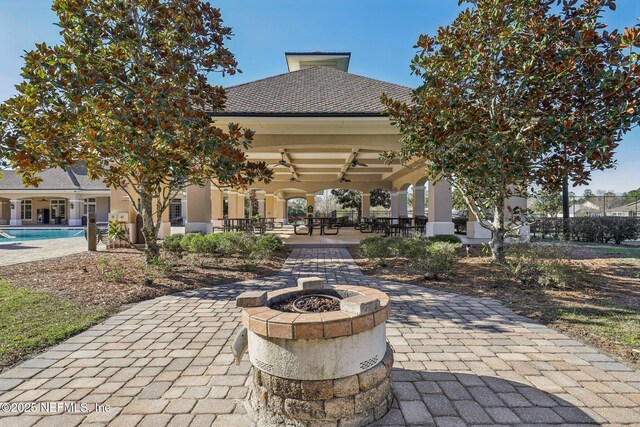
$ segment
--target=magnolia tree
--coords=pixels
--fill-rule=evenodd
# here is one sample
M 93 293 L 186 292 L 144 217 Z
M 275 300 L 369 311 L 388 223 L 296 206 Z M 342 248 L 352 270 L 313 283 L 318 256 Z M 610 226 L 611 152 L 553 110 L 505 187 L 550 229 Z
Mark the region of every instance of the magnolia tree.
M 440 28 L 435 36 L 421 35 L 417 43 L 418 52 L 411 64 L 412 72 L 423 79 L 423 84 L 414 91 L 412 103 L 403 103 L 383 96 L 383 101 L 392 120 L 402 132 L 403 146 L 398 152 L 386 154 L 408 160 L 423 159 L 430 179 L 450 181 L 458 188 L 469 209 L 477 216 L 482 226 L 494 232 L 490 247 L 494 261 L 505 263 L 504 241 L 526 222 L 526 210 L 516 208 L 504 214 L 509 197 L 527 197 L 531 184 L 550 191 L 558 190 L 565 178 L 571 179 L 575 185 L 587 184 L 592 170 L 603 170 L 614 166 L 613 156 L 622 134 L 639 123 L 640 69 L 635 48 L 640 46 L 640 27 L 628 28 L 622 32 L 606 30 L 601 18 L 605 8 L 615 9 L 614 0 L 469 0 L 470 6 L 459 15 L 451 25 Z
M 52 6 L 58 17 L 62 44 L 55 46 L 40 44 L 26 55 L 22 74 L 24 81 L 17 86 L 18 94 L 0 107 L 0 128 L 6 156 L 22 175 L 26 184 L 38 185 L 38 172 L 53 167 L 66 168 L 80 162 L 86 165 L 90 178 L 103 180 L 107 185 L 124 190 L 142 219 L 148 261 L 160 255 L 157 239 L 162 215 L 173 197 L 188 184 L 201 184 L 213 180 L 217 185 L 244 186 L 258 179 L 269 180 L 270 174 L 265 164 L 248 162 L 244 153 L 251 143 L 253 132 L 233 124 L 217 127 L 208 115 L 223 108 L 225 99 L 224 89 L 208 84 L 208 75 L 213 72 L 233 74 L 238 71 L 234 56 L 224 45 L 232 30 L 224 25 L 219 10 L 200 0 L 127 0 L 114 3 L 100 0 L 56 0 Z
M 361 204 L 361 194 L 359 191 L 346 189 L 332 189 L 331 194 L 336 196 L 338 202 L 342 207 L 347 209 L 351 208 L 360 210 Z M 381 189 L 375 189 L 370 192 L 370 202 L 371 206 L 380 206 L 386 208 L 390 208 L 390 194 L 388 191 Z

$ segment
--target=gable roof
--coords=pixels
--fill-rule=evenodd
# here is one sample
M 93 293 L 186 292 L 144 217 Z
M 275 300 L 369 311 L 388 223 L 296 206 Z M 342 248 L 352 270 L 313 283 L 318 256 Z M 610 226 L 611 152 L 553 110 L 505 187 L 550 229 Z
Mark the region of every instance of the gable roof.
M 379 98 L 383 92 L 396 99 L 408 102 L 411 100 L 411 88 L 353 74 L 329 67 L 319 66 L 274 76 L 231 87 L 225 89 L 227 97 L 226 106 L 224 112 L 214 112 L 215 116 L 331 116 L 381 116 L 383 108 Z
M 0 180 L 0 190 L 85 190 L 108 191 L 108 188 L 102 181 L 89 179 L 86 167 L 81 165 L 77 165 L 65 170 L 59 168 L 49 169 L 37 175 L 43 180 L 38 187 L 26 187 L 22 181 L 21 176 L 14 170 L 5 170 L 1 171 L 2 177 Z

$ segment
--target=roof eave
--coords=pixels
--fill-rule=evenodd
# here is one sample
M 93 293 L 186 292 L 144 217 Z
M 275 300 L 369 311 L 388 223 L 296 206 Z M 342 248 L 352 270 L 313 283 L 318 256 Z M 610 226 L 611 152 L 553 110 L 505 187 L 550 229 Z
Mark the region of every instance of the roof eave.
M 222 117 L 226 116 L 235 117 L 389 117 L 388 113 L 360 112 L 349 113 L 341 112 L 295 112 L 291 113 L 283 112 L 208 112 L 209 116 L 218 116 Z

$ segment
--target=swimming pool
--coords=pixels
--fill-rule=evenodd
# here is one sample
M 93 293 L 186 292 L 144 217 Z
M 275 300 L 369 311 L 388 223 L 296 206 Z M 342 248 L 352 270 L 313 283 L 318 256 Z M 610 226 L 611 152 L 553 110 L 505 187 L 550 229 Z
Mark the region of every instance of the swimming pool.
M 0 230 L 9 235 L 15 238 L 7 238 L 0 235 L 0 244 L 5 243 L 13 243 L 36 240 L 46 240 L 77 237 L 84 237 L 84 229 L 13 229 L 0 227 Z

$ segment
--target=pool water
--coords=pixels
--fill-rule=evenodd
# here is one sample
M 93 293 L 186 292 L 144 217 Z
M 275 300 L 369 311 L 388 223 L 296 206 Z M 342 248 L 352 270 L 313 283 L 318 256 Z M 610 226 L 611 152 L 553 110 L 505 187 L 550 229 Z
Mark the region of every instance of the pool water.
M 0 235 L 0 244 L 5 243 L 16 243 L 25 241 L 40 240 L 46 240 L 77 237 L 84 237 L 84 229 L 9 229 L 0 227 L 3 232 L 16 238 L 7 238 Z

